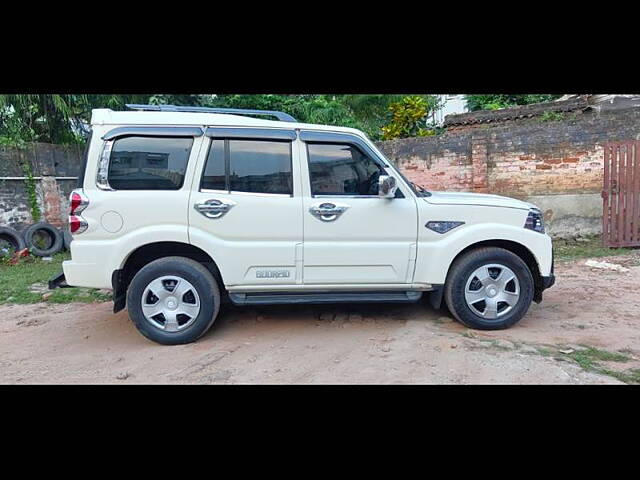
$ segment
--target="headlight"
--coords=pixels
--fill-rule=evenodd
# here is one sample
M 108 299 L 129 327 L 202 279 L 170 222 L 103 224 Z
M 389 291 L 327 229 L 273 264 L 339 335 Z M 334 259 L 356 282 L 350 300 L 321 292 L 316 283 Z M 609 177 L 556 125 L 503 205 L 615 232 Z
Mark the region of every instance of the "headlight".
M 528 214 L 527 218 L 525 222 L 524 228 L 530 229 L 540 233 L 544 233 L 545 231 L 542 214 L 540 210 L 536 209 L 531 209 Z

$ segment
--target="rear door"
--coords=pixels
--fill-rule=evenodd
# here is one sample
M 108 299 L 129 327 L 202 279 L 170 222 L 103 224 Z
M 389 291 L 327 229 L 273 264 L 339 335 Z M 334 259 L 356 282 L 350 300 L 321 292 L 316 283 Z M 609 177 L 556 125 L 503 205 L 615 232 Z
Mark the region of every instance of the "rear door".
M 84 179 L 84 191 L 90 202 L 88 208 L 81 214 L 89 226 L 87 232 L 74 238 L 78 245 L 86 241 L 113 241 L 125 238 L 124 243 L 130 245 L 163 241 L 177 241 L 188 242 L 186 215 L 191 179 L 202 139 L 203 129 L 195 127 L 119 127 L 105 129 L 98 134 L 103 141 L 94 140 L 92 147 L 100 150 L 100 160 Z M 115 258 L 108 259 L 103 256 L 109 254 L 117 256 L 121 254 L 106 248 L 101 254 L 103 260 L 122 261 Z
M 412 282 L 416 255 L 417 229 L 417 209 L 415 200 L 402 182 L 394 199 L 378 197 L 378 176 L 383 175 L 397 175 L 364 141 L 353 135 L 322 132 L 302 131 L 300 135 L 303 160 L 303 181 L 304 265 L 303 274 L 305 286 L 334 285 L 339 288 L 357 285 L 385 284 L 401 286 Z
M 298 149 L 293 148 L 296 137 L 295 130 L 243 128 L 210 128 L 205 131 L 209 141 L 202 150 L 192 187 L 189 212 L 189 242 L 208 252 L 217 263 L 226 287 L 265 287 L 301 283 L 302 237 L 302 213 Z

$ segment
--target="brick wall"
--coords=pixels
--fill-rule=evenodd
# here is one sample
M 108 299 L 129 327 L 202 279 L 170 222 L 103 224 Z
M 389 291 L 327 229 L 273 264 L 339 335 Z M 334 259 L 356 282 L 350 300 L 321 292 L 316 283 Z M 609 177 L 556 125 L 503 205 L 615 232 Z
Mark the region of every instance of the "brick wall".
M 560 194 L 599 193 L 602 188 L 603 162 L 602 142 L 609 140 L 636 139 L 640 133 L 640 108 L 597 113 L 593 111 L 565 113 L 562 120 L 543 121 L 540 117 L 494 123 L 479 124 L 449 129 L 446 133 L 437 136 L 378 142 L 378 147 L 413 181 L 433 190 L 488 192 L 517 197 Z

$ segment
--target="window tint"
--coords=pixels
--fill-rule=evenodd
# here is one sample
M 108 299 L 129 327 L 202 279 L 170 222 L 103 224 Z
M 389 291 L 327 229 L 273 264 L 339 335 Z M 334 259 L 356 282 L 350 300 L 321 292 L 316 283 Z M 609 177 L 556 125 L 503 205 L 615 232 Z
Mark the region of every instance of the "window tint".
M 108 177 L 109 185 L 116 190 L 177 190 L 182 187 L 186 168 L 194 138 L 142 137 L 132 136 L 118 139 L 113 143 L 109 166 Z
M 213 140 L 210 147 L 205 167 L 201 184 L 201 188 L 213 190 L 228 190 L 228 187 L 226 183 L 224 140 Z
M 227 140 L 213 140 L 210 149 L 204 170 L 201 187 L 205 189 L 226 190 L 241 192 L 283 194 L 292 194 L 291 142 L 252 140 L 241 140 L 229 139 Z
M 292 181 L 290 143 L 284 142 L 241 140 L 229 140 L 229 187 L 231 191 L 288 194 L 292 194 Z
M 339 144 L 307 144 L 308 151 L 311 186 L 312 195 L 378 195 L 378 176 L 386 174 L 372 159 L 363 153 L 356 146 Z

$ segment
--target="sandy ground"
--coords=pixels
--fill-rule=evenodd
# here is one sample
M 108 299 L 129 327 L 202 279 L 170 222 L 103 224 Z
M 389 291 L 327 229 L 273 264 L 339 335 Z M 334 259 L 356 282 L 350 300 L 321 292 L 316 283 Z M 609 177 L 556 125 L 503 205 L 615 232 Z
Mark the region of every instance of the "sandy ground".
M 619 383 L 615 378 L 584 371 L 574 363 L 559 357 L 541 355 L 537 349 L 545 345 L 565 348 L 588 345 L 611 351 L 623 350 L 635 360 L 613 368 L 640 368 L 640 266 L 631 266 L 627 273 L 590 269 L 581 261 L 556 265 L 557 285 L 546 292 L 542 305 L 533 304 L 527 316 L 516 326 L 506 331 L 486 332 L 472 331 L 453 321 L 446 311 L 435 311 L 425 304 L 401 305 L 350 305 L 339 307 L 298 307 L 224 308 L 214 327 L 197 343 L 172 347 L 156 345 L 139 334 L 124 311 L 113 316 L 111 303 L 53 305 L 45 304 L 0 306 L 0 383 L 108 383 L 325 384 L 363 383 L 380 384 L 408 383 L 467 384 L 596 384 Z M 612 257 L 609 261 L 629 265 L 638 263 L 636 254 L 628 257 Z

